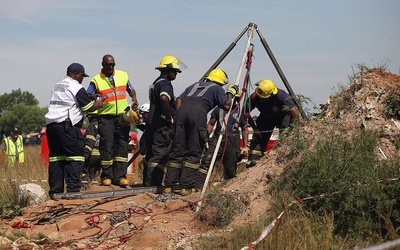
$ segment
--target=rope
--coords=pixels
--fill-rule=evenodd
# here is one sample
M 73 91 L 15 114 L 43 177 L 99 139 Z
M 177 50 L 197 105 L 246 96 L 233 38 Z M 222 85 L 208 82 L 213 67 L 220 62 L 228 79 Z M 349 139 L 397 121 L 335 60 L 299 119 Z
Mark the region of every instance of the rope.
M 232 114 L 239 110 L 234 126 L 238 126 L 240 118 L 242 114 L 243 109 L 241 107 L 241 102 L 244 96 L 244 101 L 248 100 L 247 86 L 250 81 L 250 72 L 252 64 L 253 55 L 254 49 L 254 44 L 250 44 L 249 48 L 247 51 L 247 58 L 245 67 L 246 69 L 246 73 L 244 77 L 243 83 L 242 92 L 239 98 L 237 105 L 235 105 L 233 109 L 231 109 L 229 114 Z M 241 135 L 241 133 L 232 131 L 228 132 L 228 129 L 223 130 L 225 131 L 221 131 L 217 133 L 215 133 L 215 135 L 219 135 L 223 133 L 225 137 L 224 149 L 223 150 L 215 172 L 214 173 L 212 179 L 211 177 L 211 182 L 214 182 L 219 171 L 222 165 L 225 154 L 228 141 L 228 136 L 232 136 Z M 222 120 L 224 124 L 222 125 L 225 125 L 221 127 L 227 128 L 227 123 L 226 119 L 218 119 L 221 121 Z M 219 148 L 215 148 L 215 150 L 219 150 Z

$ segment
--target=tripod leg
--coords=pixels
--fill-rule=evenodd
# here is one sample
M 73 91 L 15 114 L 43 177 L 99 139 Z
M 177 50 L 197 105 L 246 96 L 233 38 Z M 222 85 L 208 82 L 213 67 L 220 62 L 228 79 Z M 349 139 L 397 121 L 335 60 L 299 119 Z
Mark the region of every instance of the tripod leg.
M 216 61 L 201 78 L 199 81 L 204 81 L 204 80 L 210 72 L 218 66 L 236 45 L 237 43 L 240 39 L 248 30 L 253 24 L 251 23 L 249 23 L 249 25 L 243 29 L 243 30 L 238 36 L 229 46 Z
M 257 27 L 256 30 L 259 36 L 261 42 L 263 46 L 271 60 L 274 66 L 282 80 L 289 93 L 292 97 L 299 111 L 304 119 L 308 119 L 307 118 L 295 94 L 290 85 L 283 72 L 278 63 L 271 50 L 261 32 Z

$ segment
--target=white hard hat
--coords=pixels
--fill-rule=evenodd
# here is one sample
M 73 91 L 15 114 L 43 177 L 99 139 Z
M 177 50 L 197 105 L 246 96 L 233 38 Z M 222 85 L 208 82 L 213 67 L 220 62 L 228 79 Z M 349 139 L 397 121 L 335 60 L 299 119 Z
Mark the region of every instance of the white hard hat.
M 139 109 L 141 113 L 145 113 L 149 112 L 150 108 L 150 104 L 148 103 L 144 103 L 146 104 L 142 104 Z

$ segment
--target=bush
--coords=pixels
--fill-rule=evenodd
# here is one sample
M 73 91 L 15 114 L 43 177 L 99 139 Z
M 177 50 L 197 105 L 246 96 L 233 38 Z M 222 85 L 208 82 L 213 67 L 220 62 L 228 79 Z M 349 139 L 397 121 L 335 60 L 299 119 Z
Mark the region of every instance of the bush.
M 300 164 L 294 168 L 290 168 L 285 171 L 280 180 L 275 183 L 272 190 L 275 195 L 283 193 L 290 194 L 294 197 L 302 198 L 322 194 L 333 194 L 322 199 L 310 199 L 302 205 L 318 215 L 333 214 L 334 218 L 334 233 L 342 237 L 348 237 L 352 239 L 365 241 L 398 238 L 396 229 L 400 227 L 400 206 L 399 201 L 400 185 L 399 181 L 387 182 L 379 182 L 377 181 L 398 176 L 400 157 L 392 160 L 379 161 L 376 152 L 376 147 L 378 140 L 378 136 L 372 132 L 360 130 L 353 135 L 346 135 L 340 136 L 341 126 L 335 126 L 334 130 L 321 133 L 327 133 L 318 137 L 318 141 L 315 145 L 309 140 L 309 147 L 303 147 L 304 151 L 300 152 Z
M 248 205 L 248 200 L 236 194 L 232 193 L 223 193 L 220 188 L 212 188 L 207 194 L 205 198 L 205 203 L 197 216 L 198 219 L 204 223 L 210 225 L 214 227 L 223 227 L 229 224 L 239 212 L 243 211 Z
M 385 115 L 389 118 L 393 118 L 400 119 L 400 85 L 392 91 L 385 100 L 384 103 L 386 107 L 385 111 Z

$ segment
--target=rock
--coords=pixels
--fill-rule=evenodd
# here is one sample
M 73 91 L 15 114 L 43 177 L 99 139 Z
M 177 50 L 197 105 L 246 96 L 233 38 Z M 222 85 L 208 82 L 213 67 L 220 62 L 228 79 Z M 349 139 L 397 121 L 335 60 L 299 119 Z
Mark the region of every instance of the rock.
M 47 200 L 47 196 L 45 191 L 40 185 L 32 183 L 27 183 L 29 184 L 24 184 L 19 186 L 20 192 L 19 198 L 21 199 L 28 198 L 30 205 L 40 204 Z

